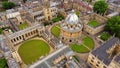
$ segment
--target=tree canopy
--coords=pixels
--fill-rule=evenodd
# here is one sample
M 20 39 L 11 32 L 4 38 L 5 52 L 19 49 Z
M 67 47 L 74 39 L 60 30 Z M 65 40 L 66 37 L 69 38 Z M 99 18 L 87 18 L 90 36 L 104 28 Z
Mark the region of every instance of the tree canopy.
M 9 1 L 7 0 L 1 0 L 2 2 L 5 1 Z
M 27 0 L 23 0 L 24 4 Z
M 14 7 L 15 7 L 15 3 L 11 2 L 8 2 L 4 1 L 6 2 L 2 2 L 2 7 L 5 9 L 10 9 Z
M 78 11 L 76 11 L 75 14 L 79 17 L 80 12 Z
M 88 2 L 92 2 L 92 0 L 85 0 Z
M 104 0 L 100 0 L 100 1 L 95 2 L 93 9 L 94 9 L 94 12 L 96 12 L 100 14 L 104 14 L 107 9 L 108 9 L 108 5 Z
M 105 30 L 109 32 L 110 34 L 115 35 L 115 36 L 120 38 L 120 16 L 116 16 L 111 18 L 107 21 L 106 25 Z

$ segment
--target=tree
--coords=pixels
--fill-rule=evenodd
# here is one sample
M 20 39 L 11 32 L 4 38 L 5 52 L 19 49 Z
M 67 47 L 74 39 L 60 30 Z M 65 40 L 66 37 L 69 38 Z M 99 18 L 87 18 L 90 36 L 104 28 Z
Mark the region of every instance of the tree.
M 2 7 L 5 9 L 10 9 L 14 7 L 15 7 L 15 3 L 11 2 L 2 2 Z
M 92 0 L 85 0 L 88 2 L 92 2 Z
M 75 14 L 79 17 L 80 12 L 78 11 L 76 11 Z
M 27 0 L 23 0 L 24 4 Z
M 2 0 L 2 2 L 5 1 L 9 1 L 7 0 Z
M 103 32 L 100 37 L 103 41 L 105 41 L 109 39 L 111 37 L 109 33 L 105 32 Z
M 107 21 L 106 25 L 105 30 L 110 33 L 110 34 L 115 35 L 115 36 L 120 38 L 120 16 L 116 16 L 111 18 Z
M 1 27 L 0 29 L 0 33 L 1 35 L 3 31 Z
M 105 1 L 101 0 L 96 2 L 95 3 L 93 8 L 94 12 L 96 12 L 100 14 L 104 14 L 107 9 L 108 9 L 108 5 Z

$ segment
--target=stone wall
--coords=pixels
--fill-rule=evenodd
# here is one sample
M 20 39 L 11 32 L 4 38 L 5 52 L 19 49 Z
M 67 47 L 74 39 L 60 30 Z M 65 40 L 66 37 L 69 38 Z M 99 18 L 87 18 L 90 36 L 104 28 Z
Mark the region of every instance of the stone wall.
M 120 66 L 120 64 L 113 60 L 112 61 L 108 67 L 109 68 L 119 68 Z
M 101 25 L 97 27 L 94 28 L 88 25 L 85 25 L 84 30 L 88 33 L 92 35 L 94 35 L 104 30 L 105 24 Z
M 43 30 L 44 32 L 44 27 L 41 27 L 40 25 L 36 25 L 32 27 L 30 27 L 28 28 L 17 32 L 12 34 L 8 36 L 11 41 L 10 42 L 14 45 L 18 44 L 26 40 L 36 36 L 39 35 L 39 36 L 42 35 Z M 39 28 L 40 27 L 42 28 Z
M 94 55 L 90 53 L 88 57 L 87 63 L 93 68 L 107 68 L 107 67 L 102 61 L 97 58 L 97 56 L 94 56 Z
M 82 31 L 76 32 L 71 32 L 73 33 L 65 31 L 61 29 L 60 39 L 65 43 L 67 44 L 76 43 L 77 43 L 82 33 Z

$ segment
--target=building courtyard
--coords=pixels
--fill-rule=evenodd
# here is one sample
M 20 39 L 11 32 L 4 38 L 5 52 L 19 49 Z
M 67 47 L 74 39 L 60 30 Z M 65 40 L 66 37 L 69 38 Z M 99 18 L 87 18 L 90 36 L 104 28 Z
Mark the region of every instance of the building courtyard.
M 120 15 L 120 5 L 119 7 L 120 1 L 118 0 L 3 0 L 1 1 L 0 2 L 0 68 L 120 68 Z
M 42 40 L 35 39 L 33 40 L 28 40 L 22 43 L 23 44 L 19 47 L 18 52 L 20 56 L 25 64 L 31 64 L 31 63 L 36 61 L 37 60 L 41 58 L 39 57 L 46 56 L 48 53 L 49 55 L 50 49 L 50 48 L 48 44 Z M 37 43 L 37 44 L 36 45 L 36 43 Z

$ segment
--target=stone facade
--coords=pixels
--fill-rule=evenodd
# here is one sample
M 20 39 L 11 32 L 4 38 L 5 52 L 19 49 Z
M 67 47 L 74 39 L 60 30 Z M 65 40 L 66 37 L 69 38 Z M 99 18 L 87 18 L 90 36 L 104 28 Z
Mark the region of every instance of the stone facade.
M 11 24 L 7 21 L 3 22 L 0 22 L 0 28 L 9 27 L 10 25 Z
M 42 32 L 43 34 L 44 28 L 44 27 L 39 25 L 38 23 L 37 25 L 35 25 L 26 29 L 19 31 L 15 33 L 11 34 L 8 36 L 10 40 L 10 42 L 14 45 L 20 44 L 19 43 L 31 38 L 38 35 L 41 36 Z
M 64 43 L 68 43 L 68 44 L 77 42 L 80 38 L 82 31 L 83 30 L 81 30 L 77 32 L 71 32 L 67 31 L 69 32 L 62 30 L 61 31 L 61 37 L 62 35 L 61 39 Z
M 84 21 L 84 31 L 85 31 L 90 34 L 93 35 L 94 35 L 104 30 L 105 24 L 105 23 L 107 20 L 107 18 L 105 18 L 95 13 L 92 14 L 84 17 L 86 21 L 85 23 Z M 88 23 L 93 20 L 94 20 L 98 22 L 100 24 L 98 26 L 94 27 L 90 26 Z
M 94 35 L 104 30 L 105 24 L 103 24 L 99 26 L 95 28 L 94 28 L 88 25 L 85 25 L 84 30 L 88 33 L 92 35 Z
M 6 14 L 7 19 L 16 18 L 18 20 L 16 21 L 23 22 L 21 17 L 20 12 L 12 12 L 14 13 L 10 13 Z
M 0 16 L 0 21 L 3 22 L 7 20 L 7 18 L 5 13 L 1 13 Z
M 72 68 L 70 67 L 76 68 L 80 68 L 79 65 L 79 63 L 73 58 L 74 52 L 72 51 L 71 50 L 68 46 L 62 46 L 62 47 L 58 49 L 52 53 L 48 55 L 48 56 L 43 59 L 42 59 L 35 63 L 29 66 L 31 67 L 28 68 Z
M 107 68 L 107 66 L 100 60 L 95 56 L 90 53 L 88 57 L 88 60 L 87 61 L 92 68 Z
M 108 67 L 109 68 L 119 68 L 120 66 L 120 64 L 114 60 L 112 60 L 112 61 Z
M 42 4 L 44 5 L 40 5 L 36 7 L 35 7 L 30 11 L 30 15 L 31 15 L 33 19 L 39 22 L 43 22 L 51 20 L 56 17 L 58 12 L 58 8 L 56 7 L 50 7 L 50 5 L 49 1 L 46 1 Z
M 62 8 L 66 9 L 64 10 L 69 10 L 74 9 L 78 10 L 82 12 L 87 12 L 92 11 L 92 7 L 88 6 L 90 5 L 85 3 L 85 2 L 78 0 L 65 0 L 61 1 L 64 3 L 61 4 Z
M 119 39 L 115 38 L 111 38 L 113 39 L 108 40 L 106 43 L 94 50 L 89 54 L 88 59 L 87 61 L 89 65 L 93 68 L 119 68 L 120 66 L 120 61 L 119 63 L 120 59 L 120 43 Z

